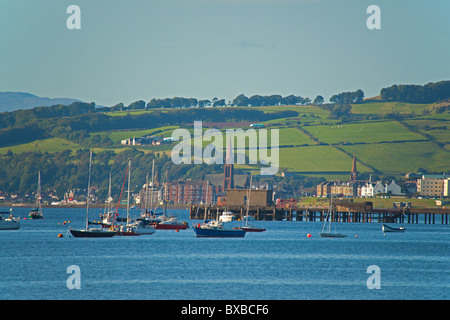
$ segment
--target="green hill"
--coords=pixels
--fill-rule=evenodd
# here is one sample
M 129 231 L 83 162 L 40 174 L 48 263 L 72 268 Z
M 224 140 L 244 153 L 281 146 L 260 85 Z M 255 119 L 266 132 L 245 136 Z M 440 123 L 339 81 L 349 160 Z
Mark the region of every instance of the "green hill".
M 22 186 L 22 191 L 34 184 L 23 180 L 25 175 L 34 182 L 33 174 L 47 163 L 30 163 L 36 156 L 28 154 L 32 152 L 46 154 L 46 161 L 55 162 L 64 155 L 64 166 L 68 162 L 75 164 L 79 163 L 77 154 L 83 154 L 80 149 L 92 148 L 101 158 L 104 153 L 104 165 L 117 165 L 115 171 L 120 172 L 122 166 L 114 162 L 122 161 L 124 151 L 139 159 L 146 155 L 150 158 L 138 163 L 148 167 L 149 159 L 155 157 L 160 159 L 160 171 L 172 164 L 171 179 L 197 177 L 206 172 L 216 172 L 222 170 L 220 166 L 202 166 L 200 170 L 194 166 L 181 166 L 177 168 L 171 163 L 170 154 L 174 144 L 167 144 L 159 146 L 126 146 L 120 144 L 120 140 L 148 135 L 170 136 L 176 128 L 185 128 L 192 132 L 194 120 L 202 120 L 206 131 L 207 123 L 221 123 L 217 126 L 224 134 L 226 129 L 235 128 L 249 129 L 248 123 L 263 123 L 266 129 L 279 129 L 280 173 L 287 170 L 298 176 L 336 178 L 346 179 L 351 168 L 353 155 L 356 154 L 359 173 L 376 174 L 380 176 L 398 176 L 407 172 L 448 172 L 450 168 L 449 162 L 450 148 L 450 108 L 441 108 L 442 104 L 424 104 L 396 102 L 382 102 L 369 100 L 364 103 L 351 105 L 347 108 L 336 109 L 333 105 L 315 106 L 311 105 L 294 106 L 237 107 L 179 109 L 157 109 L 120 112 L 92 113 L 83 109 L 77 114 L 56 118 L 39 118 L 34 110 L 34 117 L 24 113 L 18 113 L 15 118 L 10 114 L 4 114 L 8 127 L 1 129 L 0 163 L 3 167 L 0 176 L 8 183 L 0 185 L 0 191 Z M 135 168 L 139 172 L 138 183 L 142 182 L 149 167 Z M 10 171 L 4 169 L 13 162 L 22 169 Z M 252 166 L 247 165 L 236 165 L 236 169 L 248 171 Z M 9 181 L 12 171 L 17 177 Z M 106 173 L 97 178 L 106 180 Z M 80 185 L 85 181 L 78 177 Z M 71 174 L 65 173 L 68 180 Z

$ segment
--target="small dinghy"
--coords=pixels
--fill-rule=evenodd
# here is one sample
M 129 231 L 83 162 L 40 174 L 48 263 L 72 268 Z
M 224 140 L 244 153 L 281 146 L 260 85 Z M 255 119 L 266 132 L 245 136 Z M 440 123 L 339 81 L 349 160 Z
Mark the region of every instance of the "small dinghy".
M 400 226 L 402 227 L 396 228 L 392 227 L 385 224 L 382 224 L 382 231 L 385 232 L 403 232 L 405 231 L 405 227 Z

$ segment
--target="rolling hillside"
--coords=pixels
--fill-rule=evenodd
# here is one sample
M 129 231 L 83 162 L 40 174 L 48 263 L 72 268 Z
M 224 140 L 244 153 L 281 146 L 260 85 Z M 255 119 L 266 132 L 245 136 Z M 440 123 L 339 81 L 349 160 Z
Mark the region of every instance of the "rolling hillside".
M 424 169 L 430 172 L 441 172 L 449 170 L 450 140 L 450 112 L 438 113 L 433 111 L 433 104 L 414 104 L 394 102 L 370 102 L 352 105 L 351 112 L 353 119 L 330 119 L 330 112 L 323 107 L 313 106 L 281 106 L 244 108 L 240 109 L 258 110 L 268 114 L 281 111 L 294 111 L 295 116 L 260 121 L 268 129 L 280 129 L 280 171 L 287 170 L 292 173 L 322 177 L 347 177 L 351 167 L 352 158 L 355 153 L 358 161 L 358 171 L 362 173 L 375 173 L 379 175 L 399 175 L 406 172 L 416 172 Z M 119 140 L 153 134 L 161 135 L 165 137 L 170 136 L 173 130 L 182 126 L 192 132 L 193 124 L 187 124 L 144 128 L 91 132 L 90 137 L 99 136 L 95 139 L 100 141 L 93 146 L 98 153 L 107 150 L 117 153 L 134 147 L 121 145 Z M 10 150 L 14 153 L 21 153 L 26 151 L 55 152 L 67 149 L 74 150 L 90 147 L 83 142 L 59 138 L 49 138 L 0 148 L 0 154 L 5 154 Z M 165 153 L 169 155 L 174 144 L 158 146 L 135 146 L 134 148 L 150 153 Z M 104 115 L 122 119 L 135 115 L 152 115 L 155 110 L 146 111 L 141 110 L 133 112 L 112 112 Z M 219 119 L 230 123 L 229 128 L 236 128 L 236 122 L 231 119 Z M 249 165 L 236 165 L 237 169 L 248 170 Z M 100 142 L 107 138 L 111 143 L 102 146 Z M 245 130 L 249 128 L 247 123 L 240 127 Z M 204 148 L 209 142 L 203 142 Z M 226 125 L 221 130 L 225 133 Z M 156 112 L 165 112 L 163 109 Z

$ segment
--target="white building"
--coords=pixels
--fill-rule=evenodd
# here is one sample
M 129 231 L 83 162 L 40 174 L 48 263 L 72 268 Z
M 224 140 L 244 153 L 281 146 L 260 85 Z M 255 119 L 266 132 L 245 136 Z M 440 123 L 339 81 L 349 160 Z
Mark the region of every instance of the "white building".
M 361 197 L 373 197 L 374 195 L 374 187 L 372 183 L 366 183 L 365 185 L 361 187 Z

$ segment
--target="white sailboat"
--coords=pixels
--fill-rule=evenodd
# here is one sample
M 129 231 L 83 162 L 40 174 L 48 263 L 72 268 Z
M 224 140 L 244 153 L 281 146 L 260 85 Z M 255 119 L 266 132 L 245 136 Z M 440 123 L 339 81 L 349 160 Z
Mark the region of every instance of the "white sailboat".
M 330 206 L 326 216 L 322 230 L 320 234 L 321 237 L 334 238 L 341 238 L 346 237 L 348 236 L 343 234 L 335 232 L 331 232 L 332 216 L 334 214 L 334 210 L 332 202 L 332 196 L 331 194 L 330 202 Z
M 38 187 L 36 195 L 36 201 L 35 208 L 30 211 L 29 215 L 29 219 L 41 219 L 45 218 L 43 216 L 41 200 L 41 186 L 40 171 L 39 169 L 38 178 Z

